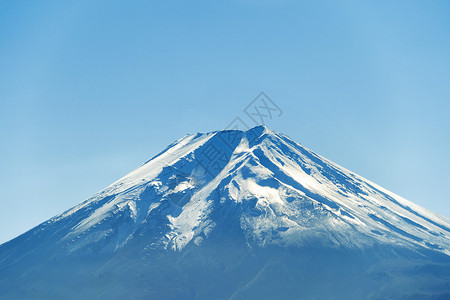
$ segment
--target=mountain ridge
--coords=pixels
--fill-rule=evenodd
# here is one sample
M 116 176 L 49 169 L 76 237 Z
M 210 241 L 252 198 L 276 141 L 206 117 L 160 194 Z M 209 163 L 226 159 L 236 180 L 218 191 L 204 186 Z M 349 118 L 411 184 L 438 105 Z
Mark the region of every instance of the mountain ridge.
M 86 201 L 43 223 L 56 222 L 67 217 L 100 198 L 115 196 L 121 199 L 97 208 L 95 212 L 73 227 L 73 232 L 67 234 L 67 239 L 83 232 L 107 216 L 114 207 L 127 210 L 137 223 L 145 217 L 138 214 L 139 201 L 132 200 L 137 194 L 133 192 L 143 188 L 163 190 L 163 183 L 156 179 L 163 173 L 178 172 L 184 173 L 185 181 L 180 181 L 183 176 L 166 178 L 166 189 L 178 180 L 179 185 L 175 187 L 172 194 L 180 192 L 190 192 L 189 196 L 194 197 L 187 204 L 188 206 L 198 198 L 205 198 L 232 172 L 237 173 L 233 168 L 256 174 L 255 176 L 265 177 L 266 183 L 272 179 L 272 184 L 289 189 L 315 201 L 349 222 L 355 221 L 354 215 L 348 213 L 344 205 L 340 205 L 334 200 L 329 199 L 337 196 L 342 203 L 342 191 L 326 189 L 316 182 L 311 170 L 316 173 L 325 172 L 334 173 L 334 180 L 340 186 L 347 184 L 345 193 L 363 195 L 368 193 L 357 186 L 363 179 L 367 189 L 371 188 L 381 194 L 403 211 L 398 217 L 407 223 L 423 230 L 427 229 L 424 222 L 429 226 L 441 229 L 441 235 L 450 233 L 450 221 L 380 187 L 364 178 L 337 165 L 284 136 L 273 132 L 264 126 L 258 126 L 246 131 L 234 130 L 226 130 L 188 135 L 178 140 L 133 171 L 104 189 Z M 276 151 L 291 151 L 288 147 L 300 149 L 308 156 L 309 165 L 305 164 L 293 171 L 293 168 L 282 168 L 293 161 L 287 160 L 277 165 Z M 405 237 L 417 241 L 421 238 L 399 228 L 379 216 L 377 212 L 369 211 L 368 216 L 373 220 Z M 251 180 L 241 180 L 248 183 L 247 189 L 267 191 L 266 198 L 275 199 L 276 192 L 268 185 L 259 185 Z M 215 162 L 201 157 L 218 148 L 219 152 Z M 199 183 L 202 188 L 197 190 L 187 179 L 189 175 L 191 180 Z M 180 239 L 189 240 L 191 232 L 180 233 Z M 450 243 L 446 241 L 444 253 L 450 254 Z M 167 216 L 171 222 L 181 221 L 178 217 Z M 228 190 L 237 193 L 236 187 L 228 186 Z M 186 164 L 195 164 L 191 169 L 186 169 Z M 322 164 L 317 167 L 313 165 L 317 160 Z M 208 205 L 203 201 L 199 201 L 198 205 Z M 207 184 L 201 184 L 202 180 L 208 180 Z M 198 147 L 206 148 L 199 153 Z M 269 179 L 268 173 L 272 173 L 273 178 Z M 382 211 L 388 209 L 381 204 Z M 281 143 L 276 146 L 274 140 Z M 275 157 L 271 151 L 275 148 Z M 428 246 L 433 243 L 427 240 Z M 344 174 L 346 178 L 338 178 Z M 251 167 L 244 165 L 249 163 Z M 299 170 L 304 172 L 293 172 Z
M 100 278 L 93 281 L 104 283 L 100 276 L 112 276 L 126 282 L 125 275 L 117 275 L 118 270 L 140 282 L 140 277 L 135 278 L 136 269 L 146 278 L 153 278 L 158 274 L 178 278 L 180 292 L 186 293 L 184 273 L 199 279 L 199 290 L 205 292 L 209 299 L 214 292 L 207 285 L 208 280 L 198 273 L 196 265 L 213 278 L 221 272 L 232 271 L 220 298 L 259 292 L 250 287 L 261 282 L 257 275 L 262 271 L 260 278 L 272 278 L 274 272 L 293 278 L 306 275 L 288 267 L 291 263 L 298 266 L 309 265 L 309 272 L 318 272 L 305 258 L 309 257 L 319 265 L 326 261 L 333 265 L 339 265 L 341 260 L 347 263 L 340 266 L 349 282 L 356 282 L 353 273 L 356 267 L 371 287 L 377 283 L 369 269 L 381 275 L 390 294 L 400 287 L 411 287 L 412 280 L 404 268 L 443 268 L 445 276 L 430 275 L 429 291 L 443 293 L 450 292 L 445 283 L 450 277 L 450 229 L 450 220 L 429 211 L 324 158 L 287 137 L 264 126 L 258 126 L 246 131 L 226 130 L 188 135 L 176 141 L 139 167 L 83 202 L 41 224 L 22 235 L 0 246 L 0 275 L 21 272 L 28 275 L 18 276 L 13 283 L 23 283 L 21 277 L 40 282 L 33 274 L 49 268 L 48 273 L 57 278 L 61 270 L 49 266 L 50 262 L 74 267 L 77 281 L 95 274 Z M 393 271 L 402 270 L 403 283 L 391 283 L 388 275 L 373 264 L 384 264 L 391 259 Z M 150 285 L 158 297 L 171 298 L 162 285 Z M 4 287 L 12 282 L 4 278 L 0 283 Z M 171 258 L 182 265 L 170 266 Z M 281 253 L 292 260 L 287 261 L 279 257 Z M 142 269 L 138 262 L 145 262 L 147 269 Z M 367 269 L 360 269 L 367 264 L 372 266 Z M 203 298 L 193 293 L 191 298 Z M 41 283 L 48 288 L 48 280 Z

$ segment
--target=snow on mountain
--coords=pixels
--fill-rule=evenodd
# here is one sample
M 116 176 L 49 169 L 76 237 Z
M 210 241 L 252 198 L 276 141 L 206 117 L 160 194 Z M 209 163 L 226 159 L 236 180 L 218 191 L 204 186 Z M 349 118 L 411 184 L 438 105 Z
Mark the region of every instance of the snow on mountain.
M 161 214 L 160 218 L 168 219 L 168 230 L 163 232 L 153 244 L 148 246 L 180 251 L 190 242 L 200 243 L 214 228 L 217 220 L 211 217 L 218 204 L 233 207 L 240 204 L 239 219 L 241 227 L 250 242 L 263 246 L 267 244 L 298 245 L 320 242 L 332 247 L 363 247 L 378 242 L 424 247 L 450 254 L 450 221 L 382 188 L 318 155 L 283 135 L 272 131 L 260 125 L 246 132 L 238 131 L 222 131 L 203 134 L 189 135 L 179 140 L 135 170 L 86 201 L 70 210 L 53 218 L 38 228 L 44 230 L 62 223 L 64 235 L 59 241 L 66 244 L 71 252 L 94 243 L 107 241 L 113 250 L 119 248 L 135 237 L 140 228 L 146 226 L 151 216 L 156 213 Z M 69 219 L 76 215 L 79 222 L 65 226 L 65 220 Z
M 188 249 L 202 249 L 206 244 L 213 245 L 209 240 L 213 234 L 216 242 L 231 237 L 231 241 L 242 241 L 248 249 L 260 249 L 278 247 L 288 249 L 344 249 L 363 252 L 385 246 L 419 253 L 430 252 L 450 255 L 450 220 L 423 208 L 318 155 L 282 134 L 274 132 L 263 126 L 258 126 L 246 131 L 227 130 L 185 136 L 130 173 L 77 206 L 47 221 L 19 237 L 0 246 L 0 275 L 16 270 L 15 263 L 23 265 L 27 271 L 31 261 L 46 261 L 42 257 L 61 259 L 94 255 L 121 257 L 127 253 L 134 253 L 133 257 L 166 253 L 174 255 Z

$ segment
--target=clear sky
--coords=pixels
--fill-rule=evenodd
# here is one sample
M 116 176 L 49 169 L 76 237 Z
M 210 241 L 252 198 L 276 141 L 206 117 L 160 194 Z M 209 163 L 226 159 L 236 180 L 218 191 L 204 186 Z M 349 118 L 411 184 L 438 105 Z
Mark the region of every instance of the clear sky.
M 243 110 L 260 91 L 265 91 L 284 113 L 266 123 L 271 129 L 282 132 L 316 152 L 406 198 L 450 218 L 449 190 L 450 184 L 450 1 L 299 1 L 277 0 L 183 1 L 7 1 L 0 1 L 0 183 L 0 244 L 12 238 L 82 201 L 124 175 L 186 133 L 223 129 L 236 117 L 245 117 Z

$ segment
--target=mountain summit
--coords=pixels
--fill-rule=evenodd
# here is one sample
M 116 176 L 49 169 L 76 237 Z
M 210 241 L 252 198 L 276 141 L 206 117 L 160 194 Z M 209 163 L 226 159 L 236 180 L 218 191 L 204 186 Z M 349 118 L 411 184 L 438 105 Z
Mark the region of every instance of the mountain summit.
M 342 299 L 424 297 L 446 297 L 450 295 L 450 220 L 425 209 L 333 163 L 290 139 L 263 126 L 258 126 L 246 131 L 226 130 L 185 136 L 124 177 L 75 207 L 45 222 L 24 234 L 0 246 L 0 298 L 45 298 L 136 299 L 145 298 L 172 299 L 282 299 Z

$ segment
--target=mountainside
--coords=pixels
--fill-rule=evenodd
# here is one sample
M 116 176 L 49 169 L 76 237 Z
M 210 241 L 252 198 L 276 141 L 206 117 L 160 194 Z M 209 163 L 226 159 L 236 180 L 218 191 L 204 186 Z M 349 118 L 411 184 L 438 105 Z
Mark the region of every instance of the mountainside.
M 45 222 L 24 234 L 0 246 L 0 299 L 68 298 L 131 299 L 151 298 L 164 299 L 281 299 L 325 299 L 402 298 L 421 299 L 450 297 L 450 220 L 425 209 L 327 160 L 286 137 L 263 126 L 258 126 L 247 131 L 229 130 L 187 136 L 177 141 L 132 172 L 77 206 Z

